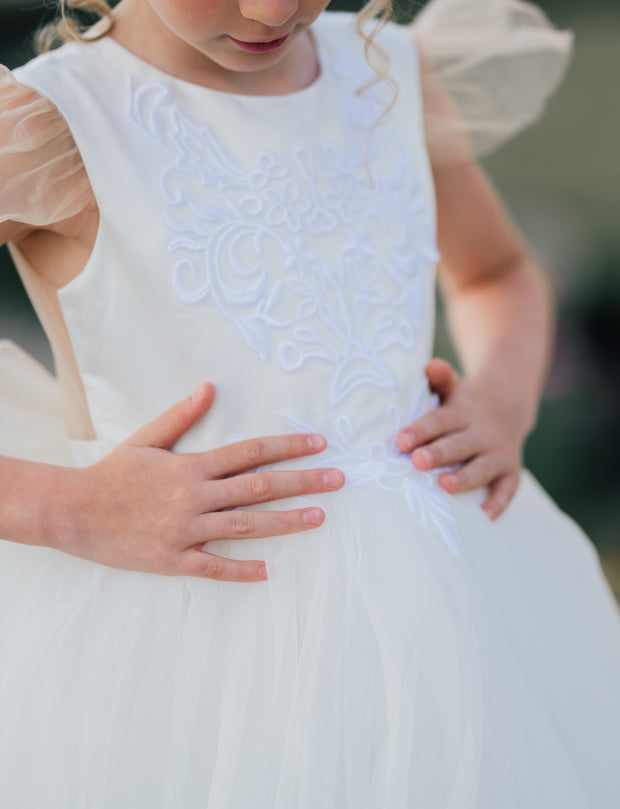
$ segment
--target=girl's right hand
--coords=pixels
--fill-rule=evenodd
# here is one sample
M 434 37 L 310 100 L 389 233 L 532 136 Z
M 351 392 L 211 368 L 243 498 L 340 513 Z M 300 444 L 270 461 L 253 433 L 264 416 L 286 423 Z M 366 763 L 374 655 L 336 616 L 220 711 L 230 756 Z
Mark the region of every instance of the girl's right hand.
M 339 489 L 344 485 L 344 473 L 335 469 L 251 472 L 256 467 L 319 452 L 327 446 L 324 437 L 316 435 L 286 435 L 247 440 L 202 453 L 180 455 L 170 450 L 182 435 L 209 410 L 214 396 L 214 387 L 206 382 L 189 399 L 182 401 L 137 432 L 100 461 L 87 468 L 61 470 L 57 504 L 67 503 L 56 516 L 55 535 L 62 538 L 55 548 L 112 567 L 171 575 L 194 576 L 219 580 L 253 582 L 268 578 L 264 561 L 238 561 L 201 550 L 209 540 L 268 537 L 299 532 L 320 526 L 325 518 L 322 509 L 314 507 L 284 511 L 243 511 L 243 506 Z

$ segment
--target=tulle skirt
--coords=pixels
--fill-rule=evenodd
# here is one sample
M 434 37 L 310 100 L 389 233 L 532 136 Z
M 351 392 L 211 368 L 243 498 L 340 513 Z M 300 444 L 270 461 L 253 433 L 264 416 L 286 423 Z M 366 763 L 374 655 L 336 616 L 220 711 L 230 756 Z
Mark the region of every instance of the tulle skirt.
M 525 472 L 516 500 L 494 524 L 479 509 L 480 492 L 450 499 L 450 521 L 432 518 L 436 512 L 415 508 L 403 491 L 364 482 L 320 499 L 328 517 L 318 531 L 275 539 L 209 543 L 212 551 L 241 558 L 265 558 L 273 565 L 270 580 L 256 584 L 224 583 L 115 570 L 45 549 L 0 541 L 0 805 L 11 809 L 424 809 L 614 809 L 620 802 L 620 618 L 591 544 Z M 66 462 L 67 444 L 60 422 L 24 405 L 54 396 L 53 380 L 0 351 L 4 379 L 12 373 L 22 392 L 17 411 L 6 398 L 2 406 L 2 452 L 28 451 L 50 461 Z M 419 496 L 442 496 L 420 478 Z M 33 437 L 30 415 L 44 432 Z

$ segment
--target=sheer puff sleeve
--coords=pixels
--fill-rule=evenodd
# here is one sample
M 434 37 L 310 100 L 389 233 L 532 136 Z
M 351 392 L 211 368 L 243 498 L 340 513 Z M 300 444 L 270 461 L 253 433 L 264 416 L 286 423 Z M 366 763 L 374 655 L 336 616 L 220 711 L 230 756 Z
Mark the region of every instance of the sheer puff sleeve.
M 427 144 L 432 164 L 436 165 L 485 156 L 540 116 L 547 100 L 559 84 L 567 68 L 572 46 L 572 34 L 554 29 L 540 8 L 521 0 L 431 0 L 417 15 L 410 28 L 419 52 Z
M 80 155 L 67 124 L 55 106 L 33 89 L 19 83 L 8 69 L 0 65 L 0 223 L 10 220 L 38 227 L 44 227 L 76 215 L 86 208 L 93 199 L 89 181 Z

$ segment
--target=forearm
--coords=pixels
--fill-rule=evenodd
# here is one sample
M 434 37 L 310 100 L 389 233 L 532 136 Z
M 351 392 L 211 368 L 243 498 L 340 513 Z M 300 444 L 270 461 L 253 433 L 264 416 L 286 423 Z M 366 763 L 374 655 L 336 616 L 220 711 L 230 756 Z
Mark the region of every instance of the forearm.
M 60 500 L 62 496 L 64 471 L 61 467 L 26 461 L 0 456 L 0 537 L 23 544 L 36 545 L 48 547 L 58 547 Z
M 449 327 L 466 374 L 488 388 L 501 406 L 510 409 L 524 435 L 533 427 L 550 356 L 552 328 L 550 298 L 546 284 L 539 272 L 525 252 L 521 252 L 500 268 L 474 281 L 460 285 L 445 285 L 444 289 Z

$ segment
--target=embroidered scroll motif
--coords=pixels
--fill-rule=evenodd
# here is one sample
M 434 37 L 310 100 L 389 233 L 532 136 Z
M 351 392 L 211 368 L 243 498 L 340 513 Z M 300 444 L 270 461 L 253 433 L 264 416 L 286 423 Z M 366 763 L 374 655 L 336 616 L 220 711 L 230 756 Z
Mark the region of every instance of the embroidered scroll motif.
M 324 141 L 315 146 L 298 145 L 285 154 L 263 149 L 248 157 L 243 166 L 231 158 L 206 122 L 194 120 L 176 102 L 171 87 L 161 82 L 129 87 L 129 113 L 133 122 L 147 138 L 169 154 L 169 163 L 161 178 L 165 222 L 170 231 L 171 283 L 177 297 L 190 305 L 211 302 L 234 324 L 245 341 L 264 363 L 274 358 L 284 372 L 293 373 L 311 362 L 332 366 L 328 402 L 337 406 L 356 388 L 366 384 L 390 392 L 398 386 L 385 357 L 393 349 L 409 351 L 415 347 L 424 312 L 428 277 L 437 258 L 433 216 L 410 150 L 397 134 L 372 125 L 381 109 L 375 97 L 359 97 L 354 91 L 365 80 L 354 57 L 343 55 L 332 66 L 342 98 L 340 111 L 346 143 Z
M 321 455 L 321 463 L 339 468 L 344 472 L 347 485 L 358 486 L 374 483 L 385 491 L 402 493 L 412 513 L 427 531 L 434 530 L 452 556 L 458 558 L 463 554 L 453 528 L 455 521 L 450 502 L 450 496 L 439 486 L 437 479 L 443 470 L 421 471 L 414 468 L 409 454 L 401 453 L 394 440 L 390 443 L 376 441 L 363 451 L 351 438 L 352 422 L 348 414 L 340 414 L 336 418 L 327 449 Z M 395 437 L 403 425 L 412 422 L 438 405 L 437 397 L 433 396 L 430 407 L 426 404 L 428 396 L 426 383 L 421 383 L 414 395 L 409 413 L 402 414 L 396 404 L 387 405 L 386 419 Z M 292 415 L 281 413 L 281 417 L 295 431 L 307 433 L 316 432 L 317 428 Z

